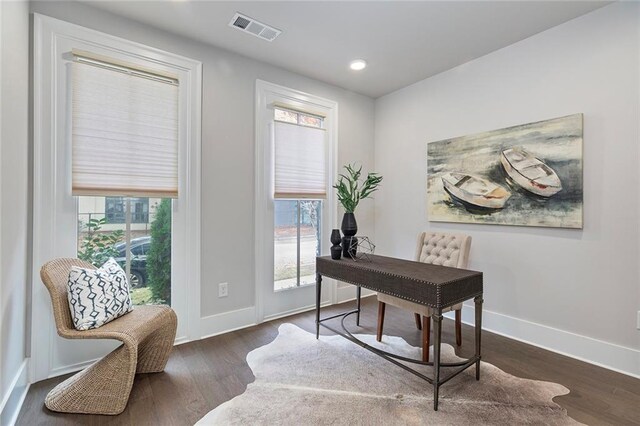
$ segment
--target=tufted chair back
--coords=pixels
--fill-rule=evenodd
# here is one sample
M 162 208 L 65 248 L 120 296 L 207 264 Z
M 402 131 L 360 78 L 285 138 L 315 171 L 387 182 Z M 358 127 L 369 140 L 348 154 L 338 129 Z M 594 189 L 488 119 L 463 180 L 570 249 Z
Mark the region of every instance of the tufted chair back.
M 418 237 L 416 252 L 416 261 L 425 263 L 467 269 L 471 241 L 471 237 L 463 234 L 450 234 L 434 232 L 421 232 Z

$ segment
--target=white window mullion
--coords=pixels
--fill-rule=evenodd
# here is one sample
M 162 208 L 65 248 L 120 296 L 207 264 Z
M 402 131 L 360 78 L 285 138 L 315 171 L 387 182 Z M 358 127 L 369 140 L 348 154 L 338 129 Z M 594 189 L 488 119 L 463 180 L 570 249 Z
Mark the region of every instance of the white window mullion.
M 296 277 L 297 275 L 296 285 L 300 287 L 301 281 L 300 283 L 301 271 L 301 201 L 297 199 L 296 205 L 297 209 L 297 216 L 296 225 L 297 229 L 296 236 L 297 236 L 296 241 L 296 253 L 297 257 L 296 268 Z

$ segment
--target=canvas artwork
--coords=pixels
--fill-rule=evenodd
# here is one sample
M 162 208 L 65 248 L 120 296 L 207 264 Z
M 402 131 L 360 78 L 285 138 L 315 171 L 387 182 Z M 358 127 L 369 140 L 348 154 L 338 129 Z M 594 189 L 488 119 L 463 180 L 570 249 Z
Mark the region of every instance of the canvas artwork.
M 427 201 L 429 221 L 476 223 L 571 228 L 582 228 L 583 216 L 583 164 L 582 157 L 583 117 L 581 113 L 568 116 L 434 142 L 427 143 Z

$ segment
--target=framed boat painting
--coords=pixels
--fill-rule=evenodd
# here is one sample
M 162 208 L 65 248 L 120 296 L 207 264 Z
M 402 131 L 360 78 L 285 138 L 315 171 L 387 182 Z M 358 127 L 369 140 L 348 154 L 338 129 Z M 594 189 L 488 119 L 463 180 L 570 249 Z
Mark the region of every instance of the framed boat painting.
M 433 142 L 427 143 L 427 202 L 429 221 L 495 224 L 568 228 L 583 228 L 583 114 L 575 114 L 568 116 Z

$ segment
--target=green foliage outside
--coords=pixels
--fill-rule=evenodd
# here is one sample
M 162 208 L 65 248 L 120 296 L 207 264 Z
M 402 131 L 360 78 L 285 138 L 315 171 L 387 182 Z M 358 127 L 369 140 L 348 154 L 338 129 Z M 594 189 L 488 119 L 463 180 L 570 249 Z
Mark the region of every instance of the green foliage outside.
M 171 199 L 162 199 L 156 209 L 155 216 L 151 226 L 151 242 L 149 250 L 147 254 L 146 264 L 148 279 L 148 285 L 151 291 L 152 298 L 154 302 L 170 304 L 171 300 Z
M 150 304 L 154 303 L 153 297 L 151 291 L 152 290 L 148 287 L 139 288 L 131 289 L 131 300 L 134 305 L 141 305 Z
M 362 184 L 360 182 L 362 167 L 356 169 L 354 165 L 349 164 L 344 167 L 346 174 L 339 174 L 339 181 L 333 186 L 337 191 L 338 200 L 342 205 L 346 213 L 353 213 L 361 200 L 370 197 L 372 193 L 376 191 L 381 182 L 383 177 L 376 173 L 369 173 Z
M 100 219 L 90 219 L 87 224 L 87 234 L 84 238 L 78 251 L 78 258 L 82 260 L 86 261 L 99 268 L 111 257 L 117 257 L 118 251 L 114 245 L 123 238 L 124 234 L 122 230 L 118 230 L 110 232 L 104 233 L 99 232 L 107 222 L 105 217 Z

